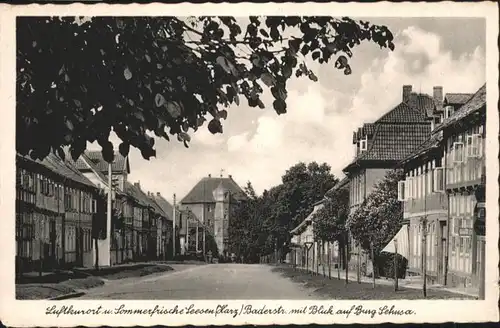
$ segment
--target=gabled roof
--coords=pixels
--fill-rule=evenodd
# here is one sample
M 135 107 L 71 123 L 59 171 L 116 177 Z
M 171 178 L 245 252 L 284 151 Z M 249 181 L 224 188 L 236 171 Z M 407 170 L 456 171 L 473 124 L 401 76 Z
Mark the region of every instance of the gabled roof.
M 376 132 L 379 125 L 382 124 L 406 124 L 404 125 L 423 123 L 427 122 L 427 119 L 432 116 L 436 107 L 433 98 L 425 94 L 412 93 L 408 102 L 402 102 L 383 115 L 373 123 L 366 123 L 353 134 L 353 144 L 357 143 L 357 141 L 365 136 L 373 137 Z
M 156 212 L 162 216 L 166 218 L 168 218 L 167 214 L 157 202 L 153 195 L 149 195 L 148 198 L 152 201 L 150 202 L 155 211 Z
M 290 232 L 291 234 L 295 234 L 301 230 L 308 222 L 312 222 L 314 218 L 314 216 L 318 211 L 324 207 L 324 204 L 323 204 L 325 200 L 323 199 L 322 201 L 315 204 L 313 209 L 309 215 L 296 227 L 292 230 Z
M 407 123 L 405 124 L 419 123 L 425 121 L 426 117 L 425 114 L 406 103 L 402 102 L 393 109 L 384 115 L 375 122 L 375 125 L 382 123 Z
M 69 161 L 64 161 L 58 156 L 51 152 L 42 160 L 35 160 L 31 159 L 28 155 L 24 156 L 19 154 L 15 154 L 18 158 L 22 158 L 27 161 L 35 163 L 42 166 L 56 174 L 62 177 L 84 185 L 88 187 L 96 188 L 96 186 L 87 178 Z
M 173 207 L 165 198 L 160 195 L 157 194 L 153 196 L 157 204 L 161 207 L 163 211 L 166 215 L 167 219 L 172 220 L 173 216 Z
M 433 115 L 437 105 L 432 97 L 426 94 L 416 93 L 411 93 L 410 98 L 407 104 L 411 107 L 415 109 L 419 112 L 426 115 L 428 117 L 434 116 Z
M 60 174 L 66 178 L 80 183 L 90 187 L 96 188 L 96 186 L 87 178 L 69 161 L 64 161 L 56 155 L 51 153 L 40 163 L 43 165 L 51 169 L 55 172 Z
M 149 201 L 147 200 L 145 196 L 139 188 L 127 181 L 125 183 L 125 193 L 136 200 L 141 206 L 147 206 L 149 205 Z
M 436 149 L 440 147 L 443 140 L 443 135 L 440 133 L 434 133 L 426 140 L 404 159 L 399 163 L 399 166 L 403 165 L 411 161 L 419 158 L 423 156 L 432 150 Z
M 486 84 L 484 84 L 465 104 L 452 114 L 452 116 L 448 118 L 441 124 L 437 126 L 435 130 L 436 132 L 446 128 L 455 123 L 460 121 L 464 119 L 474 112 L 477 112 L 486 107 Z
M 181 202 L 182 204 L 205 203 L 211 203 L 215 202 L 213 195 L 213 191 L 220 186 L 230 193 L 236 200 L 243 200 L 247 198 L 246 195 L 241 188 L 232 178 L 220 177 L 205 177 L 200 180 L 182 200 Z
M 156 213 L 166 217 L 166 214 L 162 209 L 156 202 L 152 196 L 148 195 L 144 192 L 137 186 L 128 182 L 125 182 L 125 190 L 128 195 L 134 198 L 143 206 L 151 207 Z
M 452 105 L 462 105 L 466 103 L 473 95 L 474 94 L 466 93 L 447 93 L 444 98 L 444 102 L 447 104 Z
M 382 124 L 378 125 L 371 144 L 368 149 L 357 156 L 344 170 L 345 172 L 354 165 L 363 161 L 401 161 L 425 141 L 429 137 L 431 132 L 429 123 L 420 123 L 411 125 L 403 124 Z
M 85 151 L 85 154 L 89 160 L 93 163 L 98 170 L 107 176 L 108 170 L 108 164 L 103 158 L 101 151 Z M 111 167 L 113 173 L 121 173 L 125 171 L 130 174 L 130 168 L 129 161 L 128 157 L 123 157 L 119 152 L 115 152 L 114 160 Z M 79 170 L 88 170 L 88 166 L 79 159 L 76 163 Z
M 337 191 L 342 188 L 348 185 L 349 183 L 349 178 L 346 176 L 335 185 L 329 190 L 325 193 L 325 197 L 328 197 L 332 195 Z

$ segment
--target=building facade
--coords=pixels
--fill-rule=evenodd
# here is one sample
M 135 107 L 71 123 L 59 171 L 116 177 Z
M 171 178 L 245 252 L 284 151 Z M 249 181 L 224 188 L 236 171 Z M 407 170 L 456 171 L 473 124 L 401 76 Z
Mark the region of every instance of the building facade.
M 97 190 L 93 184 L 81 174 L 74 166 L 53 154 L 49 154 L 43 161 L 35 161 L 25 156 L 16 155 L 16 272 L 21 273 L 31 271 L 42 271 L 71 266 L 89 266 L 93 265 L 92 244 L 92 219 L 95 208 L 94 202 Z
M 246 195 L 238 184 L 233 180 L 232 176 L 224 177 L 214 177 L 210 176 L 202 178 L 182 200 L 179 207 L 187 214 L 183 220 L 184 230 L 187 234 L 187 250 L 196 252 L 203 250 L 203 231 L 199 228 L 205 228 L 205 250 L 211 249 L 212 246 L 207 239 L 213 240 L 215 249 L 211 251 L 226 257 L 230 255 L 230 251 L 228 246 L 229 238 L 229 223 L 231 219 L 232 209 L 236 206 L 238 202 L 246 199 Z
M 486 85 L 483 85 L 466 103 L 457 109 L 447 108 L 452 112 L 437 129 L 443 133 L 446 174 L 446 190 L 448 197 L 449 216 L 448 221 L 449 240 L 447 280 L 449 285 L 469 286 L 475 288 L 485 279 L 480 269 L 484 264 L 485 239 L 484 234 L 484 222 L 478 222 L 485 219 L 481 215 L 482 209 L 484 212 L 486 175 L 485 162 L 486 113 Z
M 404 85 L 402 89 L 402 101 L 395 107 L 373 123 L 367 123 L 353 133 L 353 143 L 355 147 L 355 159 L 348 165 L 343 170 L 350 180 L 350 187 L 349 200 L 351 213 L 355 212 L 373 190 L 378 182 L 384 178 L 388 170 L 396 168 L 399 162 L 405 158 L 425 141 L 429 138 L 435 115 L 438 110 L 435 99 L 442 93 L 442 87 L 435 87 L 433 96 L 412 92 L 412 86 Z M 362 274 L 366 273 L 371 263 L 368 259 L 368 255 L 364 253 L 354 239 L 350 238 L 349 247 L 350 266 L 352 270 L 358 270 Z
M 445 191 L 444 164 L 444 150 L 442 146 L 442 135 L 438 133 L 432 136 L 411 155 L 401 163 L 405 173 L 405 180 L 400 182 L 398 189 L 399 199 L 404 202 L 403 228 L 408 230 L 409 245 L 408 260 L 408 273 L 421 275 L 423 271 L 423 249 L 422 245 L 426 245 L 425 256 L 426 274 L 431 283 L 444 283 L 447 257 L 446 248 L 447 239 L 448 199 Z

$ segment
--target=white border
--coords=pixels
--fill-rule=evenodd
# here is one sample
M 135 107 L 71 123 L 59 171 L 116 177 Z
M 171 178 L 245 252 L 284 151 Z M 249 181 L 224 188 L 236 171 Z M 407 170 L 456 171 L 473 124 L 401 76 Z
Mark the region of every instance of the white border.
M 16 6 L 0 5 L 0 39 L 1 43 L 0 60 L 0 86 L 2 111 L 0 147 L 2 160 L 0 174 L 0 212 L 2 216 L 0 230 L 1 249 L 0 264 L 0 280 L 2 284 L 0 295 L 0 318 L 6 326 L 31 326 L 118 325 L 123 326 L 164 324 L 168 325 L 251 324 L 293 324 L 370 323 L 393 322 L 397 323 L 416 322 L 445 322 L 498 321 L 498 300 L 499 296 L 498 279 L 498 240 L 499 236 L 498 215 L 498 142 L 499 120 L 497 108 L 498 100 L 498 5 L 493 2 L 465 3 L 444 2 L 438 3 L 386 3 L 357 3 L 340 4 L 334 3 L 272 4 L 187 4 L 109 5 L 105 4 L 39 5 Z M 487 165 L 487 227 L 486 300 L 482 301 L 321 301 L 314 302 L 294 301 L 187 301 L 172 302 L 166 301 L 60 301 L 55 303 L 46 301 L 16 301 L 14 295 L 14 217 L 15 135 L 14 131 L 15 113 L 15 16 L 67 15 L 72 16 L 152 16 L 227 15 L 240 16 L 242 12 L 248 15 L 320 15 L 369 17 L 485 17 L 487 24 L 487 95 L 488 109 L 486 157 Z M 188 305 L 192 303 L 199 307 L 214 307 L 218 304 L 226 304 L 239 309 L 243 303 L 274 308 L 281 305 L 285 308 L 317 304 L 332 305 L 336 308 L 350 308 L 353 304 L 373 308 L 393 304 L 400 308 L 414 309 L 417 313 L 412 316 L 375 317 L 350 315 L 347 319 L 341 316 L 276 315 L 232 316 L 194 315 L 188 316 L 160 315 L 154 316 L 138 315 L 122 316 L 112 315 L 62 316 L 58 318 L 45 315 L 45 309 L 53 304 L 72 306 L 82 308 L 104 306 L 115 307 L 121 304 L 136 308 L 153 307 L 157 305 L 168 307 Z

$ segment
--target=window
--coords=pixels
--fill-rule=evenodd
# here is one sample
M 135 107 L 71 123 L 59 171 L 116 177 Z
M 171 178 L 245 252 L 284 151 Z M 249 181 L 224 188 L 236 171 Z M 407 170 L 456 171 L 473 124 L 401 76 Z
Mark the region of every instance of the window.
M 413 189 L 413 177 L 408 177 L 406 181 L 407 187 L 407 197 L 408 199 L 412 199 L 414 198 Z
M 473 158 L 477 158 L 482 157 L 483 148 L 482 135 L 480 134 L 471 134 L 473 135 L 468 135 L 466 139 L 466 149 L 467 157 Z
M 464 146 L 463 142 L 458 141 L 453 143 L 453 151 L 452 149 L 453 155 L 453 162 L 456 163 L 462 163 L 464 159 L 463 152 Z
M 360 140 L 360 151 L 362 152 L 367 150 L 367 137 L 364 137 L 366 138 Z
M 428 170 L 426 174 L 427 184 L 427 189 L 426 193 L 429 194 L 433 193 L 432 192 L 433 186 L 433 177 L 432 170 Z
M 421 183 L 421 179 L 420 170 L 419 168 L 416 172 L 415 183 L 415 194 L 417 199 L 420 198 Z
M 445 188 L 444 169 L 445 168 L 439 167 L 438 167 L 433 170 L 433 192 L 444 192 Z
M 445 114 L 445 118 L 448 118 L 452 116 L 454 112 L 454 110 L 453 106 L 446 106 L 444 110 Z

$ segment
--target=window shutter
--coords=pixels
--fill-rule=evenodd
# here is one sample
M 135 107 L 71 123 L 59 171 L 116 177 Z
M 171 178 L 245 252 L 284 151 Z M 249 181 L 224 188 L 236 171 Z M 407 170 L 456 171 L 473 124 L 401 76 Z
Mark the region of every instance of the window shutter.
M 404 184 L 404 194 L 407 200 L 408 199 L 410 198 L 409 191 L 409 182 L 408 177 Z
M 443 192 L 444 190 L 444 173 L 443 168 L 435 168 L 433 172 L 433 192 Z
M 22 172 L 19 168 L 16 172 L 16 186 L 22 186 Z
M 405 186 L 405 181 L 399 181 L 398 184 L 398 200 L 401 201 L 405 201 L 406 199 L 405 191 L 406 187 Z
M 415 195 L 414 194 L 413 186 L 414 184 L 414 178 L 412 177 L 410 177 L 408 181 L 409 183 L 408 190 L 409 188 L 409 198 L 412 198 L 413 199 Z
M 466 138 L 466 146 L 465 144 L 466 150 L 466 156 L 469 157 L 474 157 L 475 150 L 474 147 L 474 136 L 472 135 L 467 135 Z
M 472 143 L 474 148 L 474 157 L 478 157 L 479 158 L 483 156 L 483 139 L 481 134 L 477 134 L 473 135 Z

